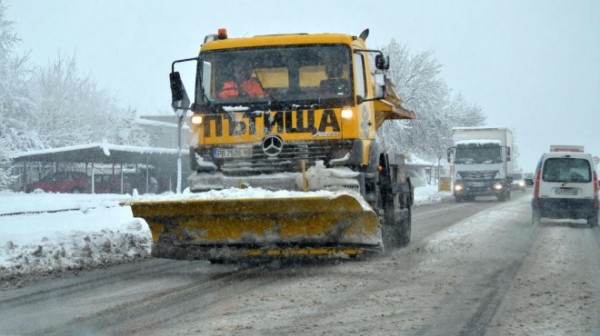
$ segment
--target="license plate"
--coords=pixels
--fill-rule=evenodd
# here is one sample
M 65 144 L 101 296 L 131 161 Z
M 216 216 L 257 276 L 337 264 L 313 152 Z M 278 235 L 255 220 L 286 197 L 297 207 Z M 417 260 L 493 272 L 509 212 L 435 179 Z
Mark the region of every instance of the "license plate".
M 252 155 L 252 148 L 250 147 L 242 147 L 240 148 L 214 148 L 213 151 L 213 157 L 216 158 L 224 158 L 245 157 L 251 157 Z
M 484 187 L 485 185 L 485 183 L 483 182 L 470 182 L 472 183 L 468 183 L 473 187 Z
M 574 188 L 556 188 L 555 190 L 555 194 L 560 195 L 577 195 L 578 193 L 578 189 Z

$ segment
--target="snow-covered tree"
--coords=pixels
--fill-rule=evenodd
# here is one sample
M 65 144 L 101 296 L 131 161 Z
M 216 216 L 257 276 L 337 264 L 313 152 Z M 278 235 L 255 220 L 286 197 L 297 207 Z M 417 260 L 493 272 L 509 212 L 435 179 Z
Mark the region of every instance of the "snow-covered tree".
M 483 125 L 485 122 L 485 117 L 481 109 L 478 105 L 468 103 L 461 94 L 457 94 L 450 100 L 446 110 L 451 127 L 466 127 Z
M 14 48 L 19 41 L 17 35 L 13 30 L 13 23 L 6 19 L 7 8 L 3 0 L 0 0 L 0 121 L 0 189 L 11 183 L 8 171 L 10 152 L 31 148 L 39 138 L 27 133 L 22 117 L 28 113 L 30 109 L 26 81 L 29 74 L 26 64 L 28 56 L 18 56 L 13 53 Z
M 407 47 L 402 46 L 393 39 L 383 50 L 390 58 L 390 67 L 388 74 L 396 89 L 402 98 L 404 107 L 415 112 L 417 116 L 417 120 L 407 121 L 395 121 L 386 123 L 378 133 L 389 150 L 401 152 L 410 152 L 427 159 L 440 158 L 451 144 L 451 128 L 457 126 L 470 126 L 481 125 L 485 120 L 480 108 L 466 103 L 460 94 L 451 99 L 451 91 L 439 75 L 442 67 L 435 58 L 432 50 L 413 55 L 409 51 Z
M 88 76 L 82 75 L 78 68 L 74 57 L 60 57 L 46 68 L 38 69 L 32 78 L 30 87 L 34 108 L 34 117 L 28 121 L 29 126 L 40 134 L 47 147 L 56 147 L 94 142 L 99 142 L 105 140 L 111 143 L 143 145 L 147 144 L 148 137 L 144 135 L 133 121 L 136 117 L 136 111 L 130 108 L 126 109 L 120 108 L 112 96 L 98 87 L 97 83 Z
M 0 0 L 0 120 L 0 189 L 12 183 L 9 172 L 11 154 L 16 152 L 94 142 L 106 141 L 119 144 L 147 145 L 149 138 L 134 121 L 137 117 L 136 110 L 131 108 L 124 109 L 118 106 L 116 101 L 106 92 L 98 88 L 97 84 L 88 76 L 81 75 L 73 58 L 60 57 L 46 68 L 31 69 L 27 64 L 28 56 L 16 56 L 13 51 L 16 45 L 20 41 L 13 29 L 13 23 L 6 19 L 7 7 L 4 0 Z

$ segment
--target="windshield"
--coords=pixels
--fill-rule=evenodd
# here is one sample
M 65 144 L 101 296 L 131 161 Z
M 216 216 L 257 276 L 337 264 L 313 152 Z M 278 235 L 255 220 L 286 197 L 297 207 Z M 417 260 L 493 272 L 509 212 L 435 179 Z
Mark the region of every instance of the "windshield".
M 545 161 L 542 176 L 543 180 L 549 182 L 584 182 L 586 183 L 591 181 L 591 169 L 589 161 L 584 159 L 570 158 L 550 158 Z
M 500 163 L 502 162 L 501 151 L 501 147 L 497 145 L 490 145 L 471 144 L 467 145 L 460 145 L 456 147 L 456 153 L 455 164 L 479 164 Z
M 204 88 L 204 103 L 227 104 L 234 102 L 261 101 L 308 101 L 318 102 L 322 100 L 346 98 L 352 97 L 350 62 L 351 56 L 350 49 L 344 45 L 311 45 L 306 46 L 242 49 L 208 52 L 202 54 L 202 61 L 211 64 L 212 74 L 210 81 L 203 80 L 211 85 Z

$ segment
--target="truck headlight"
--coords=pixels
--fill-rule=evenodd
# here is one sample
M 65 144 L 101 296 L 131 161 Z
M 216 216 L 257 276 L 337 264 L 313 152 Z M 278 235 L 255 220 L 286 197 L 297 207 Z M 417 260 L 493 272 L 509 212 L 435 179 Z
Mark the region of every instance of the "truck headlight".
M 343 108 L 341 112 L 341 116 L 344 120 L 345 119 L 349 120 L 353 118 L 353 110 L 348 108 Z
M 196 115 L 195 113 L 190 119 L 190 123 L 193 125 L 197 126 L 202 124 L 203 119 L 201 115 Z
M 493 187 L 494 187 L 495 190 L 501 190 L 503 187 L 501 183 L 495 183 Z
M 463 185 L 461 184 L 455 184 L 454 188 L 455 190 L 455 191 L 459 192 L 463 190 Z

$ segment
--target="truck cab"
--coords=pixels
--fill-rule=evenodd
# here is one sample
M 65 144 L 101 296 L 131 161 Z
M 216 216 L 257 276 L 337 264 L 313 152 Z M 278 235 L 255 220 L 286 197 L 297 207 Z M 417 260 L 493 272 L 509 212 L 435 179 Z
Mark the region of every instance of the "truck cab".
M 383 148 L 376 140 L 377 130 L 386 119 L 413 119 L 415 114 L 400 107 L 401 101 L 383 72 L 390 66 L 381 51 L 367 49 L 365 43 L 366 33 L 356 36 L 341 34 L 288 34 L 268 35 L 240 38 L 230 38 L 222 31 L 215 35 L 208 35 L 197 58 L 174 61 L 171 76 L 174 109 L 189 108 L 193 113 L 191 120 L 193 135 L 190 150 L 192 173 L 189 182 L 192 192 L 237 187 L 242 180 L 252 186 L 291 190 L 301 190 L 296 178 L 302 171 L 302 162 L 308 167 L 343 167 L 359 173 L 375 173 Z M 191 105 L 175 67 L 180 62 L 197 61 L 194 101 Z M 359 174 L 359 179 L 329 180 L 336 185 L 357 188 L 363 183 Z M 251 91 L 243 86 L 251 81 L 253 87 Z M 245 74 L 243 79 L 238 76 L 241 71 Z
M 513 178 L 513 167 L 511 154 L 512 140 L 512 133 L 508 128 L 486 127 L 458 127 L 453 129 L 453 140 L 454 146 L 448 149 L 448 161 L 453 164 L 454 175 L 453 194 L 457 202 L 472 201 L 478 196 L 494 196 L 502 202 L 511 198 L 511 186 Z

